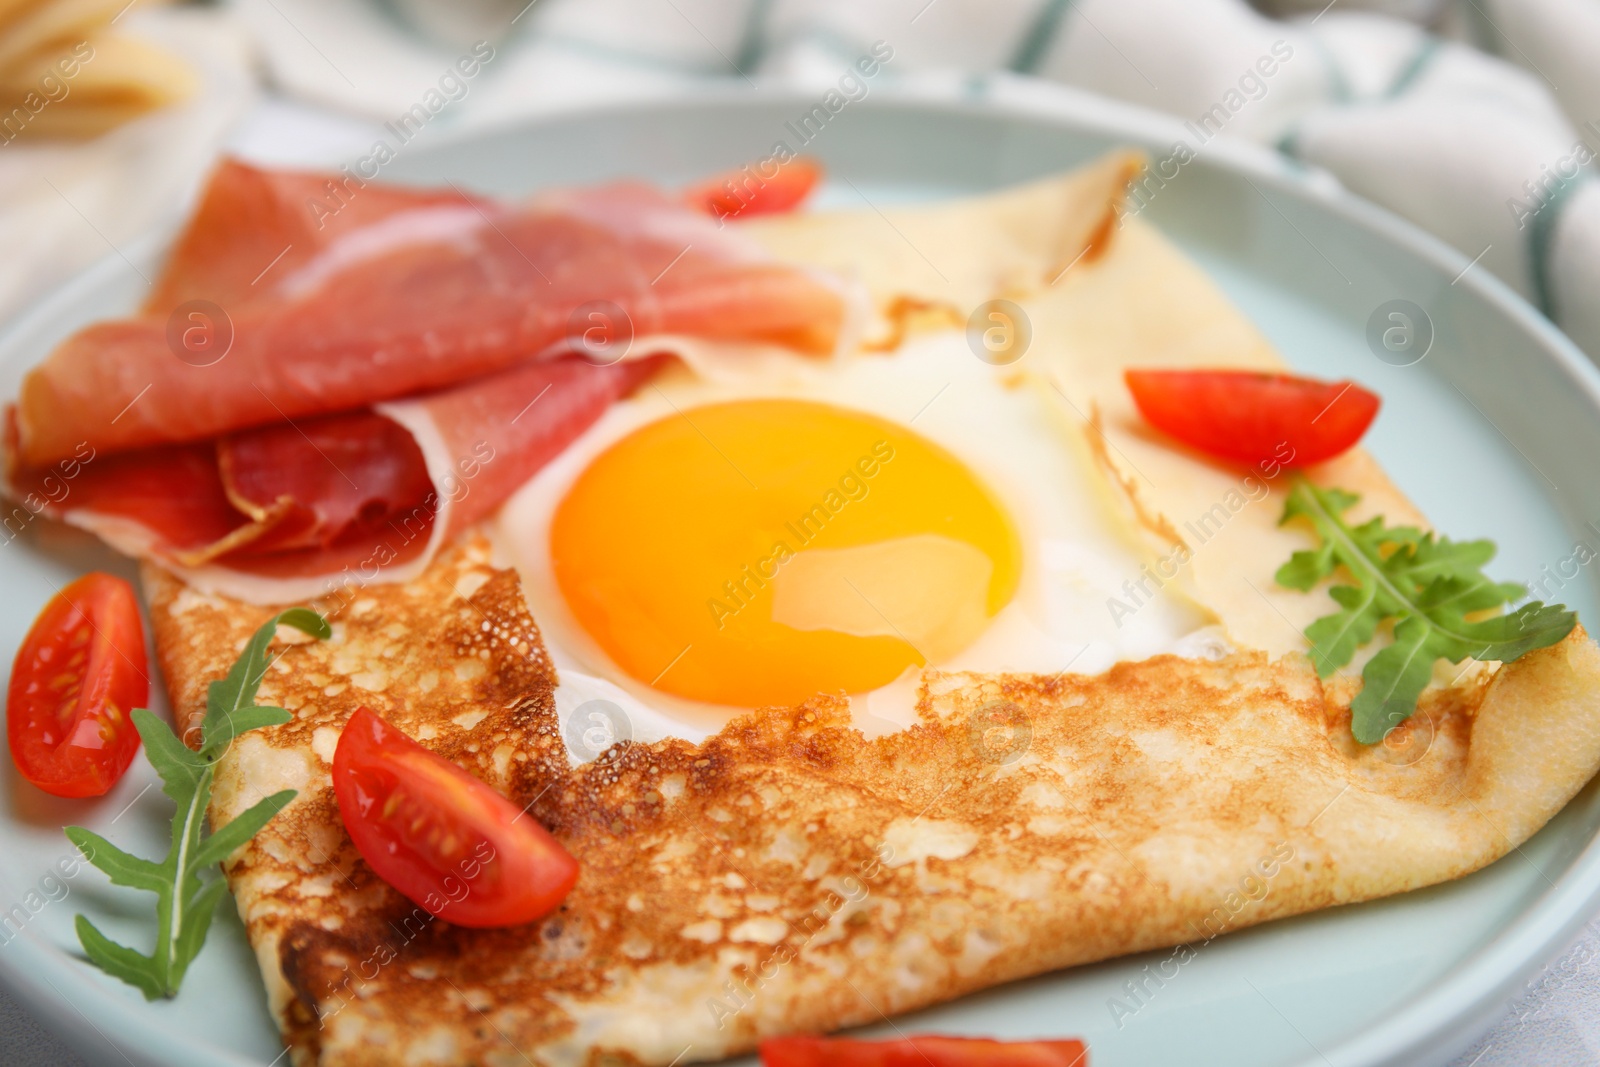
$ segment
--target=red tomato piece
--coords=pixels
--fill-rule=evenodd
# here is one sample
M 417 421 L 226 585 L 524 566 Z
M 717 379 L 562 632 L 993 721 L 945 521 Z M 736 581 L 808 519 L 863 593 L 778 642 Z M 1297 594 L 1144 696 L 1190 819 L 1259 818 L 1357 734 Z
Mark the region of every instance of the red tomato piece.
M 1293 375 L 1233 370 L 1127 370 L 1124 377 L 1142 416 L 1153 426 L 1184 443 L 1217 458 L 1245 464 L 1305 467 L 1333 458 L 1357 444 L 1373 421 L 1381 404 L 1377 395 L 1350 381 L 1327 382 Z
M 129 716 L 133 708 L 146 706 L 149 694 L 146 648 L 136 595 L 128 581 L 96 571 L 78 578 L 58 593 L 38 616 L 18 651 L 9 684 L 7 714 L 8 741 L 15 765 L 26 779 L 47 792 L 62 797 L 103 796 L 122 777 L 140 747 L 140 738 Z
M 780 164 L 776 174 L 770 177 L 762 173 L 760 164 L 721 173 L 689 187 L 682 192 L 682 200 L 687 206 L 704 212 L 718 219 L 743 218 L 792 210 L 806 199 L 823 176 L 823 168 L 817 160 L 801 156 Z
M 411 739 L 363 706 L 349 718 L 335 750 L 332 778 L 343 823 L 364 860 L 390 885 L 438 918 L 467 927 L 498 927 L 532 922 L 552 912 L 570 892 L 579 875 L 578 863 L 536 820 L 486 784 Z
M 769 1039 L 760 1044 L 760 1058 L 765 1067 L 1087 1067 L 1087 1047 L 1079 1040 L 1045 1040 L 1006 1042 L 988 1039 L 932 1036 L 915 1036 L 898 1040 L 872 1041 L 838 1038 L 797 1036 Z

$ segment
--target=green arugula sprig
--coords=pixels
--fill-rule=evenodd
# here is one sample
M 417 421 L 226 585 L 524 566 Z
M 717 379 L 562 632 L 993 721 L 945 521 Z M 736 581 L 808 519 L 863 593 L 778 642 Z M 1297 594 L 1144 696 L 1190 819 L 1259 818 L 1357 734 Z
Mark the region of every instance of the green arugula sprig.
M 157 935 L 153 953 L 149 957 L 107 938 L 83 914 L 76 917 L 76 931 L 89 960 L 111 975 L 139 988 L 149 1000 L 176 995 L 187 968 L 202 947 L 216 906 L 228 886 L 223 878 L 201 881 L 200 872 L 221 862 L 248 841 L 297 795 L 286 789 L 263 799 L 213 834 L 206 834 L 204 822 L 217 762 L 237 736 L 253 729 L 289 722 L 293 716 L 283 708 L 254 705 L 255 698 L 268 666 L 267 651 L 278 625 L 287 625 L 324 640 L 332 633 L 324 617 L 307 608 L 292 608 L 268 621 L 256 631 L 225 678 L 210 683 L 199 751 L 191 751 L 162 720 L 144 708 L 131 712 L 148 758 L 162 779 L 164 791 L 178 805 L 171 827 L 171 848 L 162 862 L 135 857 L 82 826 L 65 827 L 65 834 L 93 864 L 108 875 L 113 884 L 151 891 L 157 895 Z
M 1353 528 L 1341 516 L 1360 499 L 1354 494 L 1335 488 L 1321 489 L 1298 477 L 1287 499 L 1280 525 L 1298 517 L 1308 520 L 1321 538 L 1317 548 L 1296 552 L 1275 574 L 1278 584 L 1307 592 L 1342 566 L 1354 584 L 1333 585 L 1328 592 L 1342 610 L 1315 620 L 1306 630 L 1314 666 L 1323 678 L 1349 663 L 1359 647 L 1371 641 L 1384 620 L 1394 618 L 1393 642 L 1372 657 L 1363 670 L 1363 688 L 1352 702 L 1352 732 L 1359 742 L 1371 745 L 1412 714 L 1439 658 L 1458 663 L 1467 658 L 1510 662 L 1530 651 L 1558 643 L 1575 627 L 1576 615 L 1562 606 L 1531 602 L 1510 613 L 1481 617 L 1527 595 L 1523 585 L 1490 581 L 1480 570 L 1496 553 L 1491 540 L 1457 542 L 1410 527 L 1386 527 L 1381 516 Z

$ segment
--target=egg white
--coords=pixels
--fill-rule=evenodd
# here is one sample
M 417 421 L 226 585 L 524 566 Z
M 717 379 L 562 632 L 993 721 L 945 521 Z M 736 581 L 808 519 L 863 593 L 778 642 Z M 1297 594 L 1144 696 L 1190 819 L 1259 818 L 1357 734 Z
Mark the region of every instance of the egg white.
M 777 397 L 812 400 L 871 413 L 908 427 L 957 455 L 995 494 L 1017 529 L 1024 559 L 1017 593 L 969 648 L 929 668 L 972 672 L 1099 673 L 1115 663 L 1170 652 L 1194 656 L 1217 655 L 1226 645 L 1203 612 L 1178 596 L 1159 594 L 1119 620 L 1108 607 L 1112 597 L 1126 599 L 1124 583 L 1138 579 L 1143 558 L 1120 519 L 1109 512 L 1080 439 L 1047 392 L 1052 386 L 1026 371 L 1026 362 L 1000 368 L 976 359 L 958 330 L 918 336 L 890 354 L 858 354 L 824 362 L 796 358 L 739 361 L 724 349 L 707 359 L 691 345 L 673 345 L 695 369 L 674 369 L 610 408 L 602 418 L 509 499 L 490 528 L 498 560 L 517 567 L 527 600 L 561 678 L 555 697 L 564 725 L 588 701 L 607 700 L 623 709 L 624 723 L 597 722 L 600 729 L 646 741 L 675 736 L 698 742 L 743 709 L 704 704 L 663 693 L 632 679 L 612 662 L 572 615 L 556 582 L 548 553 L 551 516 L 575 479 L 601 451 L 644 424 L 720 401 Z M 871 736 L 912 724 L 921 669 L 912 669 L 894 683 L 850 698 L 857 724 Z M 593 743 L 576 756 L 597 754 Z

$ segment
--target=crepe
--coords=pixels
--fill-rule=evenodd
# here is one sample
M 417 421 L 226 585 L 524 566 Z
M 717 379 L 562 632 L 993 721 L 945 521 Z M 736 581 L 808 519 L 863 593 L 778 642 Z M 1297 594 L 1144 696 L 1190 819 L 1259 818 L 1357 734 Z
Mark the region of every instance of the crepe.
M 1211 659 L 1152 658 L 1094 675 L 924 675 L 915 727 L 867 740 L 838 696 L 748 714 L 699 745 L 677 740 L 620 746 L 576 769 L 565 754 L 552 694 L 556 677 L 512 571 L 495 568 L 486 542 L 469 537 L 407 584 L 352 587 L 321 606 L 335 621 L 331 641 L 290 646 L 273 663 L 260 697 L 295 712 L 294 722 L 242 736 L 222 762 L 210 816 L 221 825 L 264 794 L 292 786 L 300 797 L 225 866 L 294 1062 L 300 1067 L 393 1064 L 674 1064 L 715 1059 L 751 1048 L 762 1036 L 862 1024 L 1027 975 L 1145 949 L 1192 943 L 1265 920 L 1417 888 L 1476 870 L 1528 839 L 1600 768 L 1600 654 L 1582 631 L 1509 665 L 1468 670 L 1426 692 L 1410 728 L 1369 749 L 1349 736 L 1354 677 L 1316 678 L 1293 621 L 1266 625 L 1261 598 L 1307 616 L 1327 609 L 1327 596 L 1273 590 L 1272 569 L 1311 535 L 1276 527 L 1281 478 L 1236 510 L 1224 498 L 1242 475 L 1167 446 L 1134 425 L 1115 380 L 1121 365 L 1272 364 L 1277 357 L 1199 271 L 1137 220 L 1079 244 L 1097 251 L 1062 272 L 1057 254 L 1068 223 L 1093 235 L 1122 194 L 1123 163 L 1113 161 L 1085 174 L 943 207 L 766 223 L 750 231 L 779 253 L 801 260 L 809 227 L 826 227 L 829 267 L 855 270 L 887 313 L 901 294 L 953 317 L 971 292 L 896 278 L 889 246 L 938 232 L 961 236 L 962 278 L 1008 277 L 1034 323 L 1034 345 L 1018 373 L 1061 398 L 1064 427 L 1105 474 L 1105 502 L 1128 515 L 1127 532 L 1156 558 L 1214 500 L 1230 517 L 1196 547 L 1169 590 L 1191 597 L 1221 624 L 1235 647 Z M 583 866 L 577 888 L 553 916 L 529 927 L 470 931 L 430 919 L 374 876 L 343 833 L 328 769 L 344 718 L 362 704 L 502 791 L 552 830 Z M 180 722 L 198 721 L 206 688 L 271 610 L 201 593 L 149 565 L 144 572 L 159 657 Z M 1397 520 L 1417 516 L 1369 459 L 1358 453 L 1317 471 Z M 1059 226 L 1038 226 L 1035 249 L 988 225 L 1054 190 L 1075 208 Z

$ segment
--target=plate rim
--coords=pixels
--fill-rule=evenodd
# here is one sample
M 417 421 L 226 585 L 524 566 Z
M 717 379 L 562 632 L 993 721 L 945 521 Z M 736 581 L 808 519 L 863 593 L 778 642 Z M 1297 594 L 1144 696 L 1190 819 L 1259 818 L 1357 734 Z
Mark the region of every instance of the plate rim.
M 1445 1062 L 1501 1021 L 1511 990 L 1562 948 L 1600 906 L 1600 836 L 1598 829 L 1553 881 L 1544 890 L 1451 973 L 1402 999 L 1364 1032 L 1321 1050 L 1296 1061 L 1295 1067 Z M 1193 163 L 1227 177 L 1260 180 L 1276 194 L 1333 217 L 1457 280 L 1452 284 L 1496 309 L 1537 348 L 1600 415 L 1600 370 L 1545 315 L 1488 270 L 1471 271 L 1469 258 L 1437 236 L 1348 190 L 1326 173 L 1249 142 L 1221 137 L 1203 146 Z M 1184 137 L 1181 120 L 1163 113 L 1062 85 L 1043 84 L 1000 73 L 967 78 L 957 90 L 945 83 L 883 86 L 852 109 L 1028 121 L 1072 134 L 1096 136 L 1157 151 Z M 75 957 L 26 928 L 7 947 L 24 940 L 33 954 L 0 953 L 0 983 L 64 1044 L 93 1061 L 101 1046 L 76 1025 L 75 1011 L 111 1046 L 148 1064 L 177 1062 L 148 1058 L 149 1049 L 181 1052 L 184 1061 L 233 1067 L 262 1067 L 261 1062 L 186 1034 L 178 1048 L 145 1005 L 130 998 L 102 997 L 98 1006 L 121 1036 L 137 1031 L 137 1044 L 111 1039 L 49 981 L 52 974 L 67 978 L 81 965 Z M 816 92 L 763 85 L 756 94 L 738 86 L 691 86 L 646 99 L 602 101 L 441 130 L 407 158 L 436 156 L 507 131 L 529 132 L 577 121 L 604 122 L 696 109 L 758 111 L 815 101 Z M 45 293 L 0 329 L 0 352 L 14 345 L 15 338 L 43 327 L 78 296 L 128 269 L 127 255 L 141 260 L 166 251 L 176 221 L 171 221 L 124 245 Z M 172 220 L 182 219 L 198 193 L 198 186 Z

